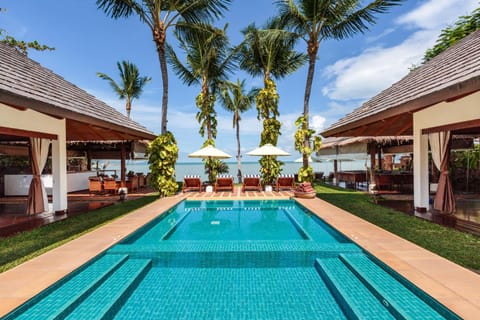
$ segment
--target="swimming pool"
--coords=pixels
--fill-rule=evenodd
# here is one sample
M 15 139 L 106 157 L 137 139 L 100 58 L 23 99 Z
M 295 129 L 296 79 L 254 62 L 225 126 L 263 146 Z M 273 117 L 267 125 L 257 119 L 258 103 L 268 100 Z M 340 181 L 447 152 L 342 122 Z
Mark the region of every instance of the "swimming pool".
M 146 319 L 356 319 L 386 318 L 459 319 L 455 315 L 315 216 L 292 200 L 270 201 L 184 201 L 145 226 L 123 241 L 11 313 L 5 319 L 60 318 L 78 319 L 89 318 Z

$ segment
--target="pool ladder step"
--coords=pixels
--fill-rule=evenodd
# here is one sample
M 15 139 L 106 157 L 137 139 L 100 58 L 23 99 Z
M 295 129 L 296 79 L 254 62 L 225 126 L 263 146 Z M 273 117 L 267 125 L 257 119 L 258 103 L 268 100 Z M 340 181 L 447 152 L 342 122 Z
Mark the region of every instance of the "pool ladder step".
M 130 294 L 132 289 L 134 289 L 143 278 L 150 268 L 152 263 L 150 259 L 129 259 L 121 266 L 94 291 L 73 310 L 65 319 L 111 319 L 120 305 L 123 305 Z
M 349 319 L 396 319 L 385 307 L 363 284 L 357 277 L 355 277 L 345 264 L 339 258 L 330 258 L 328 259 L 317 259 L 315 263 L 315 267 L 329 288 L 332 293 L 343 309 Z M 370 307 L 365 308 L 365 304 Z
M 28 303 L 16 311 L 4 319 L 53 319 L 62 318 L 67 311 L 74 305 L 85 298 L 92 292 L 121 265 L 128 259 L 128 255 L 107 254 L 97 260 L 85 268 L 80 270 L 81 272 L 75 274 L 67 281 L 60 281 L 57 286 L 44 291 L 43 297 L 35 302 Z
M 421 299 L 427 296 L 423 293 L 416 294 L 399 280 L 364 254 L 340 254 L 339 258 L 321 259 L 316 260 L 315 267 L 328 286 L 334 296 L 344 308 L 345 312 L 349 318 L 358 319 L 370 318 L 381 319 L 415 319 L 419 317 L 423 319 L 443 319 L 448 318 L 457 319 L 454 315 L 432 300 L 430 304 Z M 365 305 L 369 305 L 369 310 L 365 310 Z M 434 303 L 437 310 L 432 307 Z
M 441 305 L 431 300 L 431 304 L 422 299 L 427 296 L 423 293 L 416 294 L 410 289 L 404 285 L 391 274 L 385 270 L 365 255 L 356 255 L 340 254 L 340 259 L 389 310 L 399 319 L 414 319 L 419 317 L 419 313 L 421 310 L 421 319 L 434 319 L 457 318 L 446 310 L 442 316 L 437 310 L 444 310 Z M 436 310 L 430 305 L 435 304 L 438 309 Z

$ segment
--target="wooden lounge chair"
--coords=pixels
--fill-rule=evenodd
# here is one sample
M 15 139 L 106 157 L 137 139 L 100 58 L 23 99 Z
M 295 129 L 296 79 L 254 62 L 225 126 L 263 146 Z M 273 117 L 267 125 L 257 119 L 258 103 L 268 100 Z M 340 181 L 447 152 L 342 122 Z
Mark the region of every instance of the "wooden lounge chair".
M 232 175 L 227 177 L 218 177 L 214 186 L 214 192 L 223 191 L 229 191 L 233 192 L 234 188 L 234 183 Z
M 293 175 L 291 176 L 280 176 L 277 178 L 276 185 L 276 190 L 279 191 L 282 189 L 283 190 L 294 190 L 296 187 L 295 179 Z
M 104 178 L 103 183 L 103 187 L 105 192 L 115 194 L 117 191 L 117 183 L 115 179 L 116 178 Z
M 260 177 L 258 176 L 244 176 L 243 179 L 242 192 L 244 192 L 248 190 L 261 191 L 262 191 L 262 187 Z
M 187 176 L 189 177 L 184 177 L 183 187 L 182 188 L 182 192 L 190 191 L 194 191 L 201 192 L 202 187 L 202 183 L 200 177 L 196 176 Z
M 89 191 L 90 195 L 95 194 L 101 193 L 103 191 L 101 178 L 96 176 L 94 177 L 89 177 Z
M 128 188 L 129 192 L 133 191 L 138 190 L 138 180 L 139 180 L 137 175 L 132 175 L 134 176 L 129 176 L 127 181 L 126 182 L 126 187 Z

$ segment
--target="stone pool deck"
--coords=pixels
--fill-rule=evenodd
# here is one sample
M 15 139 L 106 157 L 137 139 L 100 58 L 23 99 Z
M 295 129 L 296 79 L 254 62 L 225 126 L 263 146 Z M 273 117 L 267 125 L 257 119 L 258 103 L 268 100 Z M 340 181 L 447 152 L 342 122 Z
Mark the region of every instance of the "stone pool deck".
M 369 252 L 464 319 L 477 319 L 480 314 L 480 275 L 453 263 L 330 204 L 322 200 L 316 199 L 296 199 L 303 205 Z M 180 194 L 174 197 L 161 199 L 112 222 L 12 269 L 0 274 L 0 316 L 3 316 L 100 253 L 112 246 L 140 227 L 153 219 L 185 198 L 194 199 L 232 199 L 282 199 L 291 197 L 291 192 L 262 192 L 232 193 L 226 192 L 217 194 L 197 193 Z

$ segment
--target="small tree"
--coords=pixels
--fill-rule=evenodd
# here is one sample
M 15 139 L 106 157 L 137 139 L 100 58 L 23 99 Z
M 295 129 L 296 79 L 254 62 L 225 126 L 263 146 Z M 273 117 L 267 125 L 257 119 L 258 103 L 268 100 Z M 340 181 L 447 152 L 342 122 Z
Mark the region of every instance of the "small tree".
M 121 61 L 123 63 L 117 62 L 117 67 L 119 71 L 121 83 L 119 84 L 109 76 L 101 72 L 97 72 L 97 76 L 105 80 L 109 81 L 111 87 L 121 100 L 126 99 L 126 114 L 129 119 L 130 117 L 131 108 L 133 99 L 137 98 L 138 99 L 141 94 L 146 83 L 152 80 L 150 77 L 140 77 L 138 68 L 134 64 L 127 61 Z

